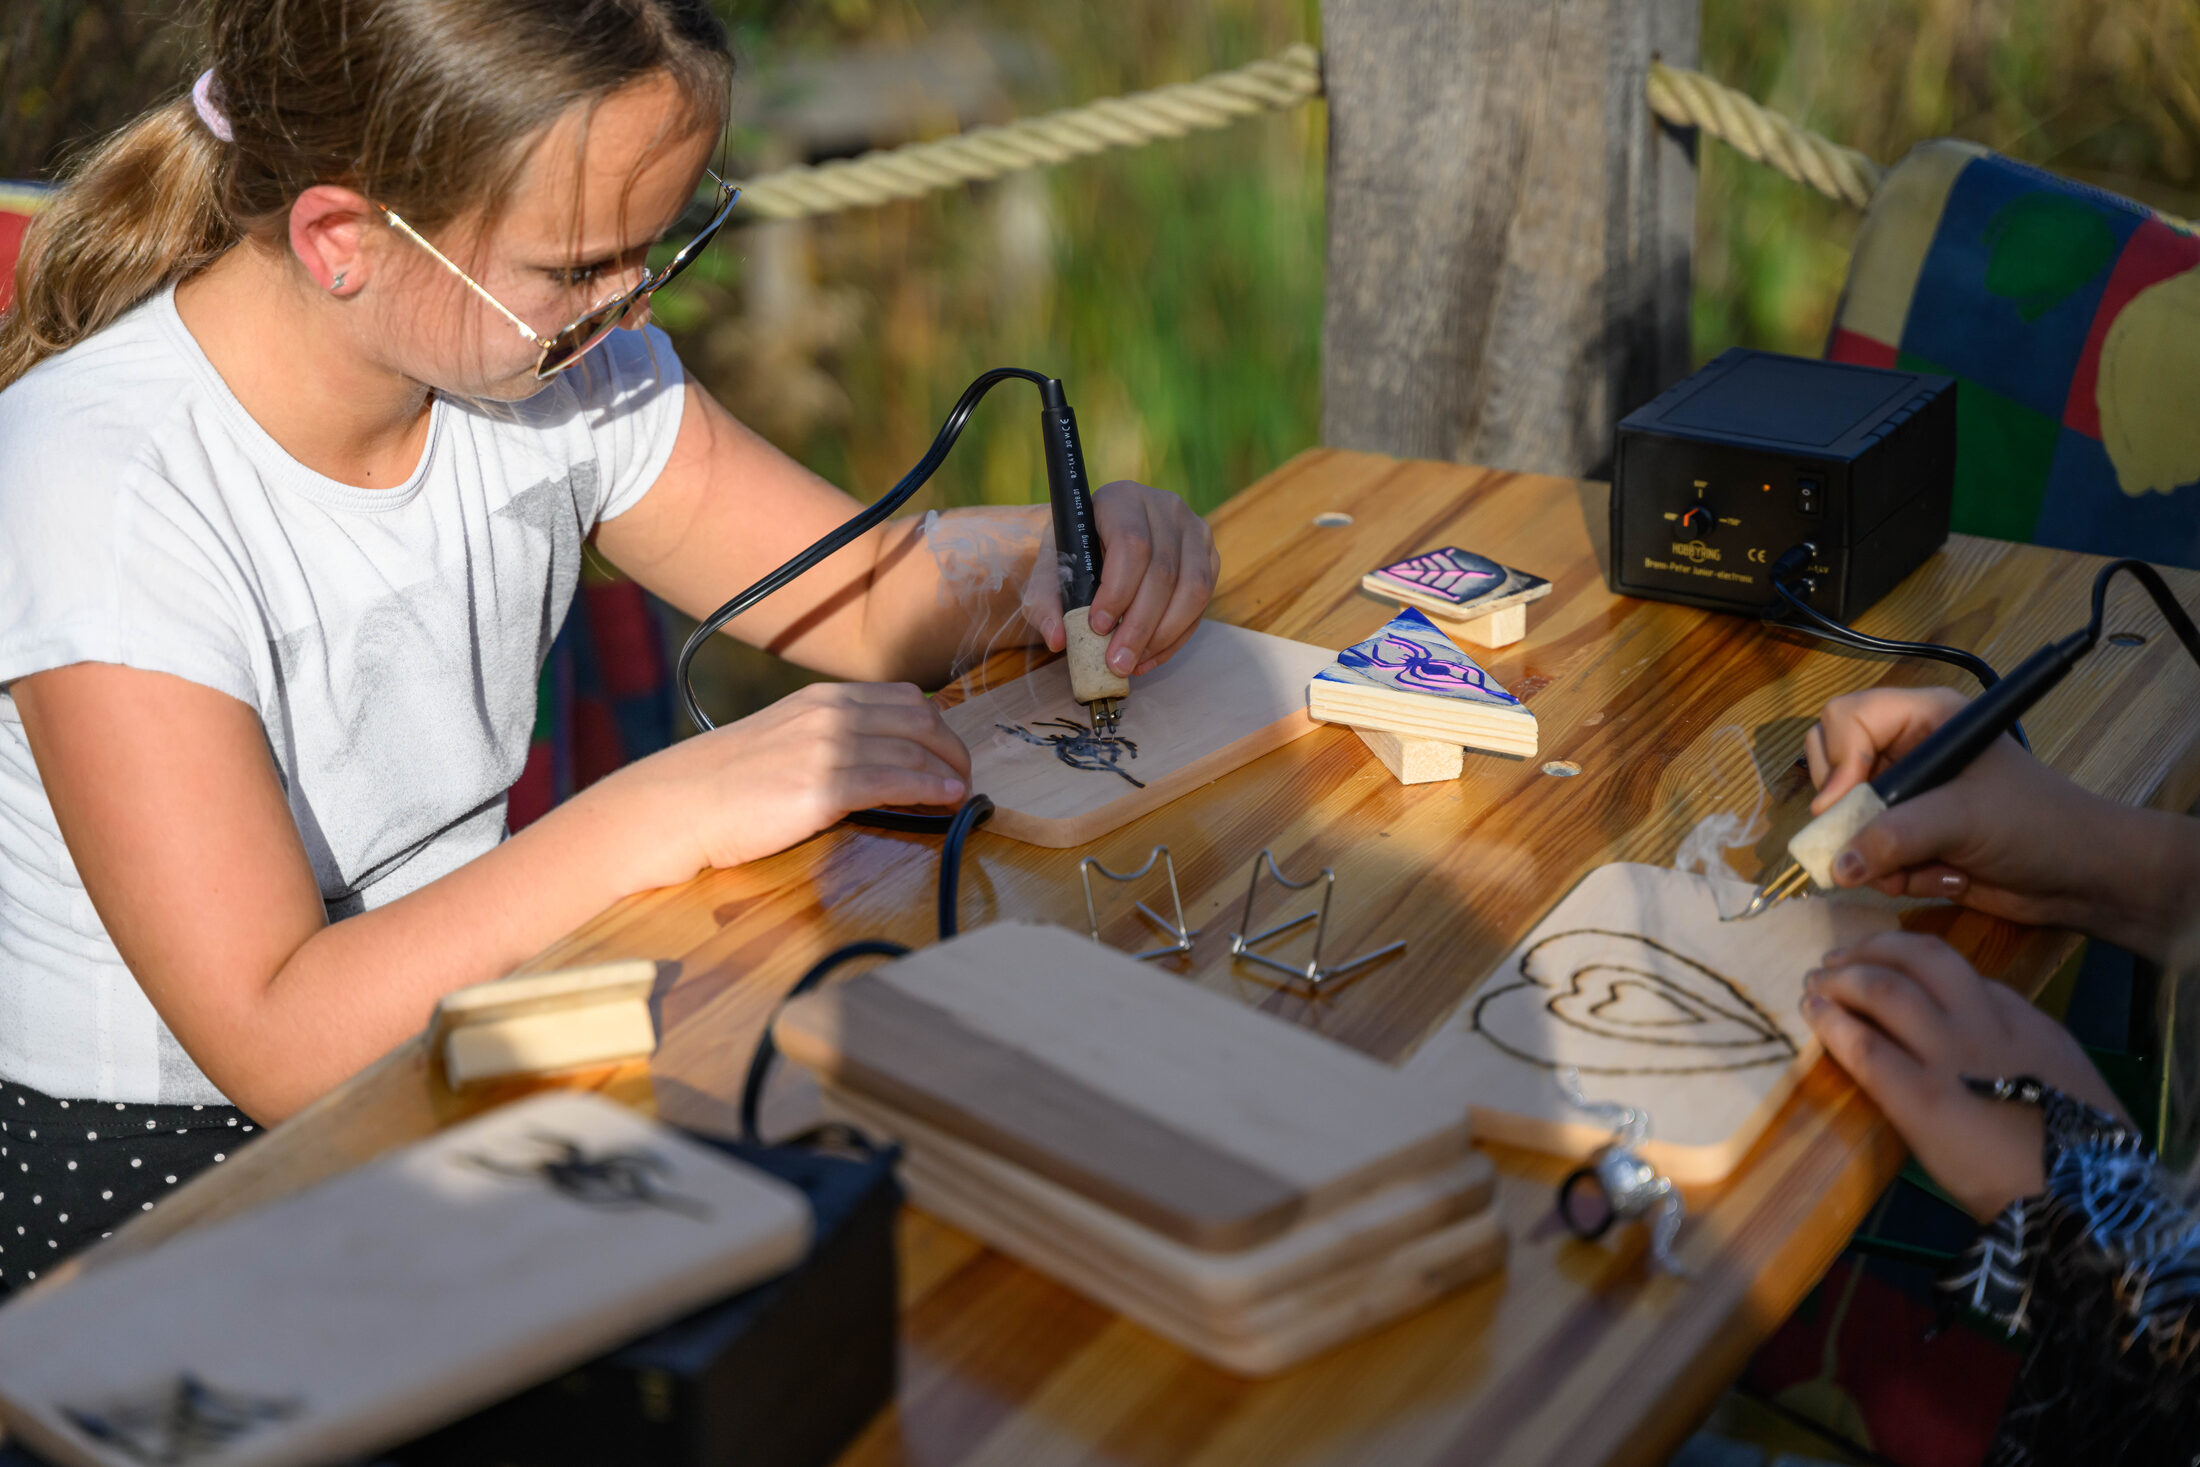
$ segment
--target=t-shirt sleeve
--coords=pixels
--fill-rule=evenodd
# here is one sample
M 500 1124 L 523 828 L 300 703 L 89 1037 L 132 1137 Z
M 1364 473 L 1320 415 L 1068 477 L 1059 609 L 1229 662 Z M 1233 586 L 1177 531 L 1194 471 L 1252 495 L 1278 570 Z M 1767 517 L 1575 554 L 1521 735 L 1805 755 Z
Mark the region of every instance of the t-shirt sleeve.
M 685 372 L 666 334 L 654 325 L 638 330 L 617 330 L 573 371 L 581 398 L 582 418 L 593 441 L 606 486 L 599 502 L 597 521 L 613 519 L 638 503 L 663 472 L 682 424 Z
M 180 495 L 143 467 L 98 463 L 99 456 L 24 445 L 0 464 L 0 686 L 37 672 L 81 662 L 101 662 L 172 674 L 259 707 L 252 649 L 265 643 L 238 594 L 238 571 L 219 537 Z

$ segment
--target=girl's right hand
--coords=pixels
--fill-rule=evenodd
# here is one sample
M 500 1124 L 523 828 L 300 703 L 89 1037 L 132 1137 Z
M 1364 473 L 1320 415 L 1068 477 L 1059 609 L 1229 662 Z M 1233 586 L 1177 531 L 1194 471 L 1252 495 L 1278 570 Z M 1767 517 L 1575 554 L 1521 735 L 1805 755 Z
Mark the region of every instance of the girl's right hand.
M 650 827 L 641 881 L 652 886 L 687 881 L 701 869 L 737 866 L 791 847 L 854 811 L 875 806 L 955 806 L 965 797 L 970 775 L 969 751 L 918 688 L 909 684 L 818 683 L 804 688 L 757 713 L 674 745 L 611 776 L 645 804 Z
M 1836 858 L 1832 874 L 1841 887 L 1872 885 L 1889 895 L 1943 899 L 2022 923 L 2068 927 L 2160 957 L 2172 936 L 2188 866 L 2200 842 L 2200 830 L 2190 820 L 2126 807 L 2094 795 L 2045 765 L 2004 735 L 1953 780 L 1882 813 Z M 1832 699 L 1804 740 L 1811 773 L 1820 790 L 1811 809 L 1821 814 L 1852 787 L 1885 771 L 1967 703 L 1951 689 L 1871 689 Z

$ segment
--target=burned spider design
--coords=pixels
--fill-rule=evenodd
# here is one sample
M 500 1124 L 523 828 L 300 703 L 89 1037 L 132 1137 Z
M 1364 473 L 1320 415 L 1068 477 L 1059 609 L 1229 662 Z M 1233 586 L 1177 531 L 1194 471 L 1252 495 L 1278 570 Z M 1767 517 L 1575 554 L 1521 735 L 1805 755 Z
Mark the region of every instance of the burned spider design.
M 1137 758 L 1137 743 L 1119 736 L 1103 735 L 1084 724 L 1068 718 L 1056 718 L 1039 722 L 1037 728 L 1055 728 L 1062 731 L 1041 736 L 1028 727 L 996 724 L 996 728 L 1038 746 L 1052 748 L 1063 763 L 1074 769 L 1115 773 L 1135 787 L 1144 788 L 1146 783 L 1131 775 L 1119 762 L 1125 757 Z
M 578 1144 L 561 1137 L 538 1135 L 532 1138 L 546 1153 L 520 1162 L 478 1155 L 467 1158 L 474 1166 L 502 1175 L 540 1180 L 554 1191 L 577 1202 L 609 1210 L 651 1207 L 699 1219 L 707 1218 L 710 1210 L 700 1201 L 664 1191 L 658 1186 L 658 1177 L 671 1171 L 669 1160 L 648 1150 L 612 1151 L 591 1158 Z

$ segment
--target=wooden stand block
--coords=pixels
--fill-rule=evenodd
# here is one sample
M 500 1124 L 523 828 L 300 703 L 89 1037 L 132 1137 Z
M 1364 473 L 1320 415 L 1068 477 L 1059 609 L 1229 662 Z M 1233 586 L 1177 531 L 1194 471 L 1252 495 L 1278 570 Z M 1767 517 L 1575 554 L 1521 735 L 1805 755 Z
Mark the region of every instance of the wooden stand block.
M 1380 730 L 1354 728 L 1354 732 L 1401 783 L 1409 785 L 1458 779 L 1464 769 L 1464 750 L 1461 746 L 1433 740 L 1406 737 Z
M 1455 634 L 1486 648 L 1500 648 L 1525 639 L 1527 624 L 1527 602 L 1521 601 L 1486 615 L 1457 623 L 1451 628 Z
M 443 1063 L 446 1083 L 452 1088 L 515 1075 L 548 1074 L 653 1054 L 656 1040 L 648 1003 L 657 973 L 653 961 L 633 960 L 486 982 L 449 994 L 439 1004 L 431 1024 L 430 1049 Z

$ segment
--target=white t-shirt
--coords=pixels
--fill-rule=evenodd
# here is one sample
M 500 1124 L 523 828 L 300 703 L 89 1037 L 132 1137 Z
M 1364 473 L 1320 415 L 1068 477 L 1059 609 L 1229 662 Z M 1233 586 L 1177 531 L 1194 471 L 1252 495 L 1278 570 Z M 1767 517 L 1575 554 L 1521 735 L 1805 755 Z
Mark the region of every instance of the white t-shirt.
M 194 341 L 166 290 L 103 332 L 46 361 L 0 394 L 0 1077 L 60 1097 L 148 1103 L 215 1103 L 223 1099 L 161 1022 L 104 931 L 55 823 L 7 683 L 37 671 L 89 660 L 172 674 L 228 694 L 256 710 L 331 920 L 385 904 L 457 868 L 504 838 L 506 793 L 522 768 L 535 718 L 538 674 L 577 585 L 583 537 L 637 502 L 663 470 L 681 421 L 682 370 L 661 331 L 619 331 L 583 364 L 522 404 L 474 404 L 438 396 L 419 467 L 403 486 L 369 491 L 324 478 L 291 458 L 244 410 Z

